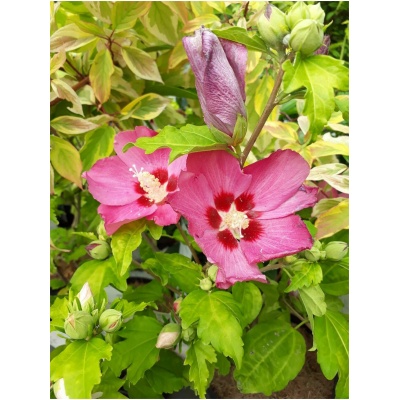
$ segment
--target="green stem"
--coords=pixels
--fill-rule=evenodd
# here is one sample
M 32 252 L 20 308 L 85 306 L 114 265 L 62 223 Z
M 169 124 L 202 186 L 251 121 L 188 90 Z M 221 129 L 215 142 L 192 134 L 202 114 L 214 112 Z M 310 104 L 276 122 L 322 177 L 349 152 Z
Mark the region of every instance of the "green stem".
M 298 329 L 303 325 L 308 323 L 309 321 L 310 320 L 306 319 L 301 322 L 295 327 L 293 328 L 297 330 Z
M 176 225 L 183 238 L 191 253 L 195 262 L 201 265 L 201 263 L 196 252 L 193 248 L 189 241 L 187 236 L 180 223 L 178 222 Z

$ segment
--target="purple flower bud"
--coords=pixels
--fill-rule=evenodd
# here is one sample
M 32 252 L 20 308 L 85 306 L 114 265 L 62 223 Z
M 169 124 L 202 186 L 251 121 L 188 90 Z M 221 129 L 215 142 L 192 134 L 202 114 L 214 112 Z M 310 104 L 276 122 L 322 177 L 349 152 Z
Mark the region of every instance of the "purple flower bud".
M 232 137 L 238 113 L 246 118 L 245 99 L 245 74 L 247 59 L 247 48 L 243 45 L 228 40 L 220 39 L 208 29 L 202 27 L 195 32 L 194 36 L 183 38 L 183 44 L 196 79 L 196 87 L 205 122 L 208 126 L 212 126 Z
M 330 36 L 328 35 L 324 35 L 323 40 L 323 44 L 313 53 L 316 55 L 328 55 L 329 51 L 329 47 L 331 42 L 330 40 Z

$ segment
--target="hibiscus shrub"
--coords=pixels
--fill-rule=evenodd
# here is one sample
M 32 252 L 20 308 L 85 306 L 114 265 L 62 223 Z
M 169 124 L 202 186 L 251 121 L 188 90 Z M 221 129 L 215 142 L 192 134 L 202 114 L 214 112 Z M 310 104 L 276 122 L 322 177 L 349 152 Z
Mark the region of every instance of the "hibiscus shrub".
M 304 367 L 306 351 L 316 351 L 319 365 L 327 380 L 337 379 L 336 398 L 348 398 L 349 379 L 347 298 L 349 275 L 348 238 L 349 148 L 348 47 L 341 2 L 59 2 L 51 3 L 51 137 L 51 267 L 51 332 L 60 338 L 51 354 L 51 397 L 62 398 L 160 398 L 188 386 L 202 399 L 215 376 L 232 373 L 240 392 L 272 394 L 285 388 Z M 304 326 L 313 336 L 313 348 L 308 348 L 299 327 Z

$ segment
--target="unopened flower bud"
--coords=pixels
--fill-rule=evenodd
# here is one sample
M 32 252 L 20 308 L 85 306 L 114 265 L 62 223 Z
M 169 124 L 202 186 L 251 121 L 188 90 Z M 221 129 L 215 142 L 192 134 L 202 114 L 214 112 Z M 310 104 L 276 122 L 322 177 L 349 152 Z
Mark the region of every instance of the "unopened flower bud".
M 100 316 L 99 321 L 100 326 L 105 332 L 110 333 L 115 332 L 119 330 L 122 324 L 122 312 L 119 311 L 114 309 L 108 309 L 103 312 Z
M 284 259 L 285 263 L 291 264 L 295 262 L 296 260 L 297 262 L 297 257 L 292 255 L 288 256 L 285 256 Z
M 320 258 L 320 252 L 318 249 L 314 248 L 307 250 L 304 251 L 304 255 L 307 260 L 314 262 L 318 261 Z
M 324 23 L 325 15 L 325 13 L 320 4 L 321 3 L 316 3 L 318 4 L 309 5 L 307 6 L 309 11 L 309 18 L 314 20 L 322 24 Z
M 292 31 L 289 43 L 293 50 L 297 52 L 301 52 L 303 56 L 307 56 L 311 54 L 322 45 L 323 41 L 323 34 L 322 25 L 315 21 L 310 19 L 305 19 L 297 24 Z
M 94 299 L 89 285 L 87 281 L 83 286 L 78 294 L 79 301 L 81 305 L 83 311 L 85 311 L 89 313 L 94 309 Z
M 173 304 L 173 308 L 175 313 L 179 313 L 180 307 L 180 305 L 183 299 L 180 297 L 176 299 Z
M 182 330 L 182 339 L 186 342 L 191 342 L 195 337 L 196 333 L 194 329 L 195 328 L 190 327 L 189 328 Z
M 347 255 L 348 251 L 348 245 L 346 242 L 336 241 L 332 241 L 327 244 L 325 248 L 326 256 L 326 258 L 331 260 L 338 261 L 340 260 Z
M 64 324 L 64 329 L 67 335 L 74 339 L 85 339 L 91 336 L 94 326 L 94 321 L 92 316 L 88 312 L 84 311 L 75 311 L 69 314 Z
M 208 291 L 213 287 L 213 283 L 210 278 L 209 279 L 208 277 L 201 280 L 199 285 L 202 290 Z
M 62 378 L 58 380 L 53 384 L 53 389 L 55 397 L 58 399 L 69 399 L 69 395 L 68 397 L 65 390 L 64 379 L 65 378 Z
M 305 19 L 309 19 L 310 18 L 310 14 L 309 7 L 302 1 L 297 1 L 291 8 L 288 13 L 286 17 L 286 22 L 291 31 L 292 30 L 293 30 L 296 25 L 301 21 Z
M 217 282 L 216 281 L 218 270 L 218 266 L 214 264 L 210 266 L 207 271 L 208 276 L 213 282 Z
M 267 45 L 277 50 L 282 50 L 283 46 L 282 42 L 284 37 L 289 33 L 289 29 L 286 23 L 286 15 L 278 8 L 268 3 L 266 10 L 266 12 L 259 17 L 257 25 L 259 33 Z
M 107 258 L 111 253 L 111 249 L 108 243 L 106 242 L 101 240 L 97 240 L 92 242 L 87 246 L 85 248 L 88 254 L 93 258 L 99 260 L 103 260 Z
M 169 323 L 163 327 L 159 334 L 156 345 L 156 348 L 162 348 L 167 349 L 172 347 L 177 344 L 180 338 L 181 332 L 181 327 L 179 324 L 173 323 Z

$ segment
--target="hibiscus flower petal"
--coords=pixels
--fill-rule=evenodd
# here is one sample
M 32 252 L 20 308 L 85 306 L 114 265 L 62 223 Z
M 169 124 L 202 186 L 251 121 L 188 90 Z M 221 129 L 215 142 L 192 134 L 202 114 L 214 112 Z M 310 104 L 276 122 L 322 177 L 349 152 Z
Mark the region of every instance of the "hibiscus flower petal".
M 103 219 L 105 223 L 105 228 L 108 235 L 112 234 L 121 226 L 132 221 L 137 220 L 143 217 L 153 214 L 157 210 L 157 206 L 153 204 L 153 205 L 148 206 L 140 204 L 140 199 L 129 204 L 118 206 L 112 206 L 101 204 L 98 209 L 98 213 L 100 214 Z
M 169 178 L 170 180 L 172 177 L 176 177 L 172 179 L 174 179 L 177 181 L 177 180 L 181 172 L 182 171 L 186 169 L 187 154 L 183 156 L 179 157 L 172 162 L 168 167 L 168 172 Z M 176 188 L 172 189 L 175 190 Z
M 303 250 L 311 248 L 313 244 L 312 238 L 306 226 L 299 216 L 295 215 L 291 215 L 283 218 L 268 220 L 257 219 L 253 221 L 255 225 L 249 224 L 250 233 L 247 229 L 242 231 L 244 237 L 240 240 L 240 246 L 249 263 L 255 263 L 281 257 L 299 252 Z
M 278 150 L 265 159 L 256 162 L 244 168 L 244 173 L 252 175 L 252 180 L 248 192 L 254 194 L 254 210 L 261 211 L 270 211 L 275 209 L 287 201 L 297 193 L 309 173 L 310 169 L 306 161 L 297 153 L 291 150 Z M 296 204 L 292 204 L 293 208 L 297 208 Z M 297 200 L 302 200 L 299 196 Z
M 167 195 L 167 201 L 173 208 L 177 212 L 185 216 L 188 221 L 188 228 L 189 232 L 192 236 L 196 235 L 201 236 L 206 229 L 213 229 L 207 217 L 207 210 L 213 203 L 213 197 L 206 179 L 203 175 L 198 175 L 184 171 L 180 175 L 178 182 L 179 191 Z
M 127 152 L 123 152 L 123 148 L 129 143 L 134 143 L 140 137 L 150 137 L 154 136 L 158 133 L 146 127 L 142 126 L 137 126 L 134 130 L 124 131 L 119 133 L 115 136 L 114 143 L 114 148 L 117 155 L 118 155 L 122 160 Z
M 98 160 L 89 171 L 87 171 L 82 175 L 88 181 L 88 188 L 93 197 L 101 203 L 112 206 L 118 206 L 130 203 L 141 196 L 135 189 L 134 179 L 132 174 L 124 163 L 120 160 L 118 156 L 113 156 L 104 159 Z
M 217 237 L 218 231 L 206 231 L 201 238 L 195 237 L 196 241 L 200 246 L 210 262 L 217 264 L 218 268 L 218 272 L 216 282 L 216 286 L 221 289 L 226 289 L 233 285 L 236 282 L 256 280 L 264 283 L 267 282 L 266 278 L 260 271 L 255 263 L 249 263 L 244 254 L 240 246 L 228 250 L 224 244 L 220 242 Z
M 158 205 L 156 210 L 153 214 L 146 216 L 146 219 L 151 220 L 153 220 L 157 225 L 164 226 L 175 224 L 179 221 L 180 215 L 172 209 L 172 207 L 168 204 L 164 204 L 162 205 Z
M 221 198 L 221 194 L 235 198 L 248 189 L 252 179 L 250 175 L 246 175 L 242 172 L 238 161 L 233 155 L 221 150 L 202 152 L 189 154 L 187 161 L 187 171 L 204 175 L 210 187 L 206 190 L 211 190 L 215 198 Z

